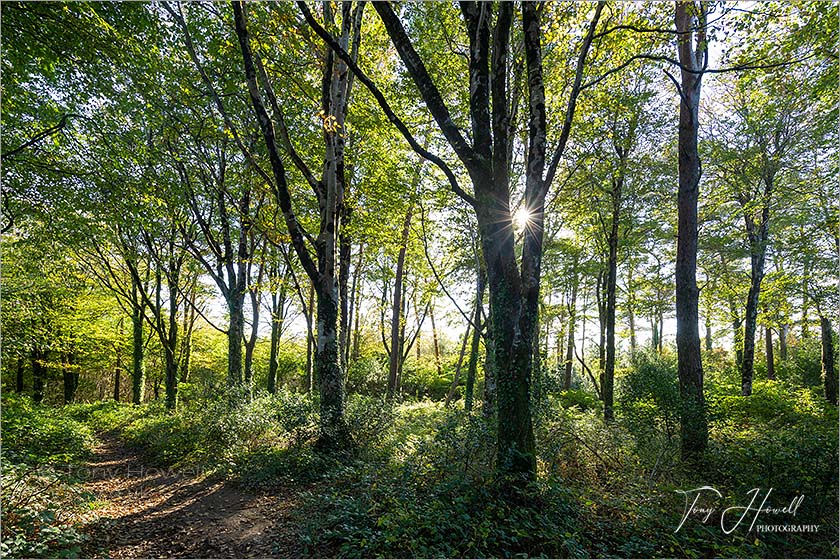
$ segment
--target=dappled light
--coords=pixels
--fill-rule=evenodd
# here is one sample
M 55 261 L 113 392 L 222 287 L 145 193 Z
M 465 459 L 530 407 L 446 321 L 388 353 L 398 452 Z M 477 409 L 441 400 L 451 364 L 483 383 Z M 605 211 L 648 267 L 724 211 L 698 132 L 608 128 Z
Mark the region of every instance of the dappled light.
M 838 558 L 838 253 L 838 4 L 824 1 L 712 2 L 523 1 L 463 2 L 106 2 L 0 2 L 2 25 L 0 300 L 2 558 Z

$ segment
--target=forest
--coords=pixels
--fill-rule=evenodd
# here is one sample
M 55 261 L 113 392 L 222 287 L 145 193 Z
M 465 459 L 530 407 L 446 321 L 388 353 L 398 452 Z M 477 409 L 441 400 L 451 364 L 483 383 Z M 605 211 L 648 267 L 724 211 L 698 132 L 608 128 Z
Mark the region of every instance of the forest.
M 819 1 L 533 2 L 352 1 L 218 2 L 2 2 L 2 452 L 2 557 L 18 558 L 471 557 L 836 558 L 838 554 L 838 320 L 840 316 L 840 164 L 838 59 L 840 4 Z

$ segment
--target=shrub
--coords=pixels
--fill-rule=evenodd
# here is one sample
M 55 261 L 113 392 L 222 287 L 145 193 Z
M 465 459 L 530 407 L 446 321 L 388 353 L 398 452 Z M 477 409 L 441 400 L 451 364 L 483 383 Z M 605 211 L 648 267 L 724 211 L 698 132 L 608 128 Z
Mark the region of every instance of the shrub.
M 672 358 L 648 354 L 643 354 L 638 357 L 633 366 L 620 380 L 618 388 L 618 405 L 625 422 L 640 442 L 649 437 L 651 431 L 659 430 L 665 433 L 669 439 L 676 434 L 679 426 L 679 418 L 680 396 L 676 364 Z
M 310 493 L 302 541 L 308 554 L 345 557 L 523 557 L 545 555 L 558 557 L 585 556 L 585 552 L 575 536 L 577 510 L 569 493 L 553 482 L 534 486 L 524 504 L 505 499 L 497 493 L 492 485 L 472 482 L 457 476 L 438 475 L 428 480 L 405 470 L 400 476 L 392 472 L 366 473 L 345 488 L 365 488 L 363 492 L 344 489 L 320 494 Z
M 557 395 L 557 399 L 556 404 L 564 408 L 577 407 L 580 411 L 595 410 L 600 410 L 603 408 L 602 403 L 597 397 L 589 392 L 579 389 L 571 389 L 560 391 Z
M 347 373 L 347 390 L 348 394 L 385 394 L 387 375 L 387 369 L 380 358 L 372 356 L 364 356 L 351 361 Z
M 55 409 L 33 404 L 29 397 L 15 394 L 3 394 L 2 448 L 2 508 L 3 518 L 0 557 L 79 557 L 84 537 L 80 531 L 82 516 L 87 509 L 88 497 L 76 489 L 72 466 L 80 463 L 90 455 L 93 437 L 88 427 L 68 415 L 66 409 Z
M 17 558 L 38 557 L 72 558 L 81 556 L 81 547 L 87 537 L 81 532 L 90 497 L 80 492 L 68 482 L 66 476 L 47 466 L 33 467 L 22 464 L 16 464 L 4 457 L 2 473 L 2 507 L 3 515 L 2 538 L 0 542 L 0 556 Z
M 17 462 L 24 462 L 31 465 L 73 463 L 78 463 L 88 456 L 93 442 L 93 436 L 89 428 L 68 415 L 61 409 L 56 409 L 34 404 L 29 397 L 13 393 L 4 393 L 2 399 L 2 437 L 3 451 Z

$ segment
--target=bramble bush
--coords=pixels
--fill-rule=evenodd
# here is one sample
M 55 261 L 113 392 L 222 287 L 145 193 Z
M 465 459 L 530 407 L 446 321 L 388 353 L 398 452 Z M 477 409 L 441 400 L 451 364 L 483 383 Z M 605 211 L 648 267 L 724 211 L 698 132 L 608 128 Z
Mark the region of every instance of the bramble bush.
M 2 484 L 0 491 L 3 517 L 0 556 L 17 558 L 38 557 L 79 557 L 85 536 L 80 529 L 90 514 L 90 496 L 79 490 L 73 467 L 79 465 L 90 455 L 93 437 L 89 428 L 67 414 L 65 409 L 56 409 L 34 404 L 29 397 L 5 392 L 2 398 L 3 419 L 2 424 Z

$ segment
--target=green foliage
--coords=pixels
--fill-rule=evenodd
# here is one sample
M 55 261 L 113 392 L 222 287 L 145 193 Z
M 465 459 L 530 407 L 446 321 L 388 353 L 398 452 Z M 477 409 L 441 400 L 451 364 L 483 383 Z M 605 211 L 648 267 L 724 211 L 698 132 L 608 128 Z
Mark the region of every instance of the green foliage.
M 385 391 L 387 375 L 387 367 L 378 357 L 372 356 L 364 356 L 352 361 L 348 368 L 347 375 L 347 393 L 378 394 L 383 394 Z
M 776 365 L 776 374 L 779 379 L 796 386 L 815 387 L 821 386 L 822 382 L 821 348 L 819 339 L 801 339 L 790 353 L 788 360 L 778 361 Z
M 557 395 L 556 403 L 552 402 L 550 406 L 560 406 L 565 409 L 575 407 L 582 411 L 602 408 L 601 402 L 596 396 L 589 392 L 579 389 L 561 390 Z
M 81 546 L 88 538 L 80 531 L 84 516 L 88 510 L 89 496 L 79 492 L 73 485 L 67 482 L 65 475 L 51 468 L 43 466 L 36 468 L 23 464 L 12 462 L 4 456 L 2 472 L 2 495 L 3 527 L 0 555 L 13 558 L 77 558 L 81 556 Z
M 328 490 L 310 492 L 304 508 L 303 541 L 309 554 L 324 556 L 359 557 L 507 557 L 540 555 L 567 556 L 585 554 L 573 534 L 576 514 L 572 498 L 560 484 L 548 482 L 536 486 L 523 505 L 500 495 L 491 475 L 495 449 L 491 424 L 480 415 L 469 416 L 460 411 L 446 411 L 434 403 L 422 402 L 399 406 L 387 436 L 374 444 L 379 461 L 368 460 L 332 473 Z
M 2 426 L 2 502 L 3 520 L 0 553 L 3 557 L 79 557 L 85 536 L 79 531 L 88 507 L 89 497 L 76 488 L 75 468 L 90 454 L 93 437 L 88 427 L 66 414 L 65 410 L 34 405 L 29 397 L 5 393 L 2 400 L 3 419 Z
M 304 542 L 309 553 L 337 555 L 343 557 L 521 557 L 544 555 L 559 557 L 578 556 L 586 554 L 573 533 L 576 514 L 572 498 L 558 484 L 546 484 L 536 490 L 528 505 L 520 505 L 497 494 L 490 484 L 478 485 L 454 477 L 434 484 L 376 484 L 372 478 L 357 481 L 371 488 L 371 492 L 357 493 L 342 491 L 317 496 L 317 516 L 305 528 Z
M 653 354 L 641 354 L 625 376 L 620 378 L 618 397 L 620 413 L 640 442 L 648 438 L 651 431 L 663 431 L 670 440 L 679 430 L 680 393 L 677 378 L 677 366 L 675 357 L 666 357 Z
M 33 404 L 29 397 L 13 393 L 4 393 L 2 399 L 3 420 L 2 425 L 2 445 L 5 458 L 35 466 L 46 464 L 77 464 L 89 455 L 93 439 L 91 431 L 87 426 L 70 417 L 61 409 L 55 409 Z
M 418 399 L 442 400 L 448 392 L 455 370 L 442 369 L 439 375 L 433 356 L 426 354 L 419 360 L 409 360 L 403 367 L 401 387 L 404 394 L 411 395 Z

